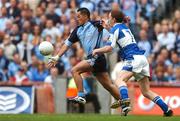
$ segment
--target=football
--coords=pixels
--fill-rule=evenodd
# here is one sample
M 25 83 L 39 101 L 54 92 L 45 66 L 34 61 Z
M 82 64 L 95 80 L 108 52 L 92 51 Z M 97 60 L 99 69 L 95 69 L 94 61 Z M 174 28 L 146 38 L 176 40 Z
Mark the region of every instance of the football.
M 40 53 L 44 56 L 46 56 L 51 55 L 54 50 L 54 48 L 52 44 L 51 43 L 47 41 L 44 41 L 40 43 L 39 48 Z

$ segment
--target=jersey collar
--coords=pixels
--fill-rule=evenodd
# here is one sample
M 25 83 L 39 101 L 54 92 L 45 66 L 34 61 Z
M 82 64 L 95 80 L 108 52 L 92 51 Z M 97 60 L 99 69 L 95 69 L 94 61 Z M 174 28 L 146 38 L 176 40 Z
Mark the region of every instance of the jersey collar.
M 112 26 L 115 27 L 117 25 L 118 25 L 123 23 L 116 23 Z
M 87 22 L 81 25 L 81 27 L 85 27 L 89 22 L 88 20 Z

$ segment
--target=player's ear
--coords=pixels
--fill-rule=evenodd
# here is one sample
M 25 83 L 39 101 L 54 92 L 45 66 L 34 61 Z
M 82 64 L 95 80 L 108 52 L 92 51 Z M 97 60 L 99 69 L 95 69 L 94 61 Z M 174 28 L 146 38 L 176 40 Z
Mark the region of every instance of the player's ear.
M 87 19 L 88 19 L 90 18 L 86 15 L 82 16 L 85 17 Z
M 116 23 L 116 19 L 114 17 L 113 19 L 113 23 Z

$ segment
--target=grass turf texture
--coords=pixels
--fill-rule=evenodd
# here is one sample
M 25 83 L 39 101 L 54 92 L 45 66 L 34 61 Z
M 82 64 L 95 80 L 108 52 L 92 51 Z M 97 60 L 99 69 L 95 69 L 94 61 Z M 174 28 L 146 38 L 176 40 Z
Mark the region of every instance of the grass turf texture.
M 180 116 L 167 117 L 157 116 L 131 116 L 123 117 L 119 115 L 104 115 L 86 114 L 74 114 L 56 115 L 42 115 L 38 114 L 32 115 L 18 114 L 20 115 L 0 115 L 0 121 L 180 121 Z

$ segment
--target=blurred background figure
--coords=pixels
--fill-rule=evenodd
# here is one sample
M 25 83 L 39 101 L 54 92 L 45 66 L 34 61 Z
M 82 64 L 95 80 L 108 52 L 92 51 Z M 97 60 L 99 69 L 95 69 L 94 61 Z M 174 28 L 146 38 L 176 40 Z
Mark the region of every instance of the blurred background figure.
M 0 20 L 0 26 L 1 26 L 0 30 L 1 32 L 5 32 L 6 28 L 6 24 L 8 21 L 7 8 L 6 7 L 2 7 L 1 9 Z
M 28 34 L 26 33 L 22 33 L 22 40 L 21 41 L 17 46 L 18 51 L 20 55 L 21 60 L 25 61 L 29 64 L 33 63 L 32 62 L 32 58 L 31 58 L 33 46 L 29 41 L 28 38 Z
M 14 23 L 12 26 L 11 30 L 9 36 L 10 34 L 10 38 L 13 44 L 16 45 L 21 41 L 21 34 L 20 29 L 18 25 L 19 24 Z
M 175 38 L 176 40 L 175 34 L 171 32 L 169 32 L 168 23 L 169 22 L 165 23 L 162 23 L 162 33 L 160 33 L 157 37 L 160 47 L 165 46 L 168 50 L 172 50 L 170 49 L 174 48 Z
M 47 76 L 44 81 L 45 83 L 49 83 L 53 85 L 54 85 L 55 80 L 56 81 L 58 74 L 58 69 L 55 67 L 54 67 L 50 69 L 50 75 Z
M 9 60 L 7 59 L 4 53 L 4 49 L 1 45 L 0 47 L 0 73 L 1 81 L 8 81 L 8 72 L 7 74 L 8 70 Z
M 50 74 L 49 73 L 48 69 L 46 69 L 45 64 L 43 61 L 38 61 L 37 68 L 35 68 L 32 72 L 32 81 L 35 82 L 44 82 L 46 77 Z
M 177 82 L 178 84 L 180 81 L 180 67 L 179 67 L 177 68 L 176 68 L 175 72 L 176 78 L 175 79 Z
M 17 48 L 16 47 L 12 42 L 10 37 L 7 33 L 6 35 L 4 35 L 3 43 L 1 44 L 0 45 L 1 46 L 4 48 L 4 53 L 8 60 L 13 60 L 13 55 L 16 51 L 17 53 Z
M 21 61 L 22 61 L 20 57 L 19 53 L 14 53 L 13 56 L 13 61 L 11 61 L 8 65 L 8 74 L 9 78 L 13 77 L 18 70 L 19 70 Z
M 24 67 L 27 63 L 24 61 L 22 61 L 20 65 L 20 67 L 16 73 L 15 74 L 15 75 L 10 78 L 10 81 L 16 85 L 19 85 L 26 84 L 29 80 L 28 76 L 26 74 L 27 70 L 26 67 Z
M 46 23 L 46 27 L 42 32 L 42 37 L 44 38 L 48 35 L 50 35 L 52 37 L 52 41 L 50 42 L 55 43 L 56 41 L 56 40 L 61 34 L 58 29 L 58 28 L 55 27 L 53 21 L 50 19 L 48 19 Z
M 157 67 L 156 67 L 155 71 L 155 75 L 153 79 L 154 81 L 159 82 L 168 82 L 168 77 L 167 77 L 164 75 L 165 71 L 163 67 L 159 66 Z
M 138 45 L 141 49 L 145 50 L 145 56 L 148 57 L 151 53 L 151 49 L 152 51 L 151 46 L 151 45 L 147 37 L 147 34 L 145 30 L 141 30 L 140 33 L 139 37 L 140 35 L 140 41 L 139 39 Z

